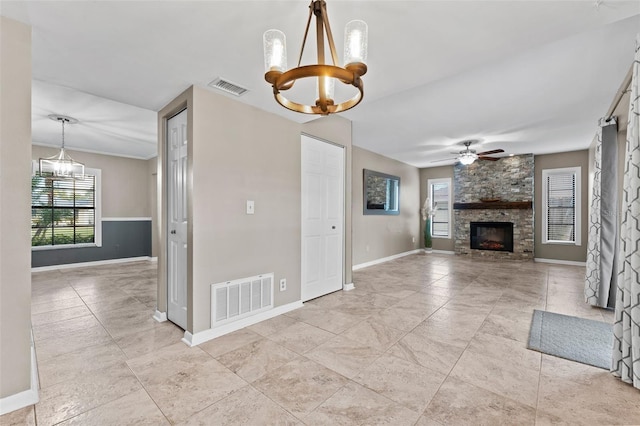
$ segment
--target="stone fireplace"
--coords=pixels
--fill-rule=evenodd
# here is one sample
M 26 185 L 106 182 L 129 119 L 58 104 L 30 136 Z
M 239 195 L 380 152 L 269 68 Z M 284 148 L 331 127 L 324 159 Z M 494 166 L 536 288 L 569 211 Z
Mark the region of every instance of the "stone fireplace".
M 454 169 L 454 233 L 456 254 L 501 259 L 528 260 L 534 258 L 534 232 L 533 201 L 534 169 L 533 154 L 505 157 L 495 162 L 485 161 L 477 161 L 470 166 L 456 165 Z

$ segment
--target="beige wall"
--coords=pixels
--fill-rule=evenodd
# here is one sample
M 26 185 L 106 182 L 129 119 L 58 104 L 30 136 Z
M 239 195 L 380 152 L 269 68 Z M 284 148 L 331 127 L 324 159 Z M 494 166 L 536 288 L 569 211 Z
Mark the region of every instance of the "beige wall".
M 276 283 L 282 278 L 287 278 L 287 291 L 275 291 L 275 307 L 300 300 L 301 234 L 301 132 L 347 147 L 347 185 L 350 184 L 351 122 L 339 117 L 324 118 L 302 125 L 198 87 L 191 87 L 159 112 L 159 131 L 158 182 L 162 182 L 162 165 L 165 161 L 163 144 L 166 119 L 187 106 L 188 111 L 189 201 L 187 280 L 188 317 L 187 331 L 195 333 L 210 329 L 210 284 L 270 272 L 274 272 Z M 166 190 L 161 186 L 158 197 L 159 281 L 158 286 L 158 309 L 166 312 L 166 255 L 162 242 L 162 232 L 167 222 L 162 213 L 166 207 Z M 351 221 L 348 209 L 345 224 L 347 236 L 348 273 L 346 277 L 350 283 Z M 255 201 L 255 215 L 246 215 L 246 200 Z M 350 203 L 350 193 L 345 202 Z
M 353 179 L 352 186 L 353 200 L 352 204 L 353 224 L 353 264 L 356 265 L 416 249 L 419 245 L 420 231 L 420 193 L 419 170 L 415 167 L 354 146 L 353 151 Z M 371 170 L 400 177 L 400 215 L 363 215 L 363 172 L 364 168 Z
M 453 183 L 454 173 L 454 168 L 452 165 L 420 169 L 420 208 L 427 196 L 427 183 L 428 179 L 450 178 L 452 187 L 452 198 L 454 195 Z M 454 215 L 452 211 L 451 218 L 452 222 L 451 225 L 452 232 L 451 233 L 452 237 L 448 239 L 444 238 L 432 238 L 433 249 L 453 252 L 455 247 L 454 232 Z M 420 247 L 424 247 L 424 222 L 420 217 Z
M 102 217 L 151 217 L 151 200 L 149 196 L 149 179 L 148 174 L 149 168 L 147 160 L 142 160 L 68 150 L 70 156 L 75 160 L 83 163 L 86 168 L 92 168 L 101 169 Z M 59 148 L 55 148 L 39 146 L 32 146 L 32 158 L 36 159 L 53 156 L 59 152 Z
M 157 194 L 158 188 L 157 157 L 147 160 L 147 173 L 148 183 L 147 187 L 148 193 L 148 199 L 150 210 L 150 216 L 152 219 L 152 232 L 151 255 L 153 257 L 157 257 L 159 249 L 158 242 L 158 230 L 156 225 L 158 218 L 158 207 L 157 202 L 158 198 Z
M 345 147 L 345 189 L 345 224 L 344 277 L 344 284 L 352 283 L 352 266 L 354 263 L 352 257 L 353 248 L 352 211 L 349 207 L 352 203 L 353 195 L 349 190 L 352 186 L 352 159 L 353 155 L 352 148 L 352 122 L 338 115 L 331 115 L 333 116 L 322 117 L 306 123 L 302 125 L 302 132 L 310 136 L 334 143 Z
M 31 261 L 30 232 L 31 86 L 31 28 L 23 24 L 0 16 L 0 112 L 0 281 L 0 399 L 31 389 L 31 362 L 30 350 L 31 310 L 31 280 L 30 265 Z
M 535 258 L 585 262 L 588 237 L 588 203 L 589 197 L 588 193 L 589 185 L 589 150 L 577 151 L 534 156 L 535 177 L 534 181 L 535 247 Z M 581 167 L 581 245 L 542 244 L 542 170 L 547 169 L 571 167 L 577 167 Z
M 210 284 L 271 272 L 275 273 L 275 282 L 287 278 L 287 291 L 275 291 L 274 301 L 276 306 L 300 300 L 301 233 L 300 180 L 300 125 L 277 116 L 195 86 L 193 99 L 192 182 L 192 231 L 191 238 L 193 269 L 193 333 L 210 329 Z M 246 200 L 255 200 L 255 215 L 246 215 Z

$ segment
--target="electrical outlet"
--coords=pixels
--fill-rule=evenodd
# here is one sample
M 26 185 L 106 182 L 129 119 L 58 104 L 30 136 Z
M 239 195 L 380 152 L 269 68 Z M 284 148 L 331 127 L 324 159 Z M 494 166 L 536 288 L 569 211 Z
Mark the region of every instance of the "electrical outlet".
M 280 279 L 280 291 L 285 291 L 286 289 L 286 279 L 284 278 L 282 279 Z

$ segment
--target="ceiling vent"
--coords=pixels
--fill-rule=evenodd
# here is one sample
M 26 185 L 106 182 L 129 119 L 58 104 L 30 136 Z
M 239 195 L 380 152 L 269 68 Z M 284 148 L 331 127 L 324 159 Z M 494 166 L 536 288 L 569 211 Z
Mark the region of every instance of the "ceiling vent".
M 207 85 L 211 87 L 225 92 L 237 96 L 241 96 L 249 90 L 222 78 L 218 77 Z

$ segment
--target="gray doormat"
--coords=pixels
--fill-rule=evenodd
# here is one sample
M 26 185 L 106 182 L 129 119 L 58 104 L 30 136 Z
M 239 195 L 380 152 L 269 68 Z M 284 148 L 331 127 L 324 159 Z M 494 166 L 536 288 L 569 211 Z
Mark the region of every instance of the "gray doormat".
M 529 349 L 609 370 L 611 366 L 611 356 L 613 344 L 613 334 L 611 325 L 604 322 L 586 319 L 544 311 L 534 310 L 528 344 Z

